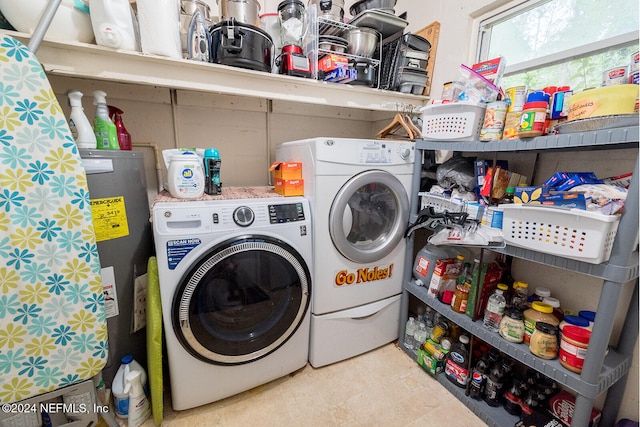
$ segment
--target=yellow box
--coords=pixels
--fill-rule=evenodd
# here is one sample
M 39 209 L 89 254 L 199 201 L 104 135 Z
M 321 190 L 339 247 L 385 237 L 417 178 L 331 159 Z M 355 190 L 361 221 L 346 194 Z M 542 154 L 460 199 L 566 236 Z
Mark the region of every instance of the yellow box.
M 304 180 L 300 179 L 290 180 L 275 178 L 274 187 L 275 192 L 284 196 L 304 196 Z
M 294 180 L 302 180 L 302 162 L 273 162 L 269 170 L 269 171 L 273 172 L 275 179 Z

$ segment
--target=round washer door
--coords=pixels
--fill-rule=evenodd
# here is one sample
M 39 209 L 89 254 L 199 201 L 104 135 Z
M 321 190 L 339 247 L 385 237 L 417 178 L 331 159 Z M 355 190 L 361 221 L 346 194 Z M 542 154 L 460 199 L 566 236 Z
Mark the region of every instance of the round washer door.
M 392 252 L 403 237 L 408 222 L 409 210 L 409 203 L 406 189 L 400 181 L 390 173 L 382 170 L 369 170 L 354 176 L 340 189 L 335 197 L 329 213 L 329 232 L 335 248 L 345 257 L 353 262 L 368 263 L 377 261 Z
M 174 329 L 183 346 L 194 356 L 206 362 L 217 364 L 238 364 L 250 362 L 265 356 L 274 351 L 287 341 L 295 332 L 304 319 L 310 302 L 311 283 L 310 272 L 304 260 L 297 251 L 285 242 L 266 236 L 244 236 L 231 239 L 214 247 L 196 263 L 184 277 L 174 298 L 173 307 L 173 317 Z

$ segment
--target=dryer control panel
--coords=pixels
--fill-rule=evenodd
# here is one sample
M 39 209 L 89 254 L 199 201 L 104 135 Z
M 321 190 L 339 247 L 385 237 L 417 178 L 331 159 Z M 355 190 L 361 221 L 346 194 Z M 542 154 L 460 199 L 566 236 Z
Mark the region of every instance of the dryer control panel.
M 292 222 L 305 220 L 305 213 L 302 203 L 292 203 L 290 204 L 271 204 L 268 206 L 270 221 L 272 224 Z

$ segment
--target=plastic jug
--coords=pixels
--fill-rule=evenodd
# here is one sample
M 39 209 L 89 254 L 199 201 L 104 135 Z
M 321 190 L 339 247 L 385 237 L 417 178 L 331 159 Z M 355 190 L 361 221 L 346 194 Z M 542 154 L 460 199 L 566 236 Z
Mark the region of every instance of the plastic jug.
M 123 49 L 140 51 L 138 36 L 138 24 L 134 13 L 128 0 L 90 0 L 90 13 L 93 30 L 97 44 L 116 49 Z
M 93 128 L 85 114 L 82 104 L 83 93 L 75 89 L 73 89 L 66 92 L 71 110 L 69 118 L 69 125 L 75 140 L 78 148 L 89 149 L 96 149 L 97 143 Z
M 145 393 L 147 396 L 149 394 L 147 381 L 147 375 L 143 367 L 136 361 L 134 359 L 132 355 L 129 354 L 122 357 L 120 366 L 113 380 L 111 388 L 113 396 L 116 415 L 121 418 L 128 418 L 129 408 L 129 396 L 128 391 L 125 391 L 126 383 L 126 377 L 130 372 L 135 371 L 140 372 L 140 382 Z

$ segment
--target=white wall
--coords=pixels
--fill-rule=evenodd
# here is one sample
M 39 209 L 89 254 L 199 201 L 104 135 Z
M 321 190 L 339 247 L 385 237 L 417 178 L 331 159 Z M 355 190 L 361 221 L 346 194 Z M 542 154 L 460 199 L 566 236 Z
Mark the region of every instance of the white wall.
M 397 0 L 396 12 L 407 11 L 409 23 L 408 31 L 416 31 L 435 21 L 440 22 L 440 34 L 437 50 L 431 93 L 433 98 L 438 98 L 441 92 L 442 83 L 456 79 L 460 63 L 469 65 L 475 62 L 475 43 L 478 23 L 473 20 L 495 8 L 506 8 L 522 2 L 522 0 L 513 1 L 503 0 L 443 0 L 427 2 L 411 0 Z M 558 296 L 566 307 L 595 310 L 601 288 L 602 281 L 566 271 L 525 262 L 514 262 L 514 274 L 517 279 L 529 282 L 530 287 L 543 286 L 552 289 L 552 295 Z M 538 161 L 538 181 L 560 170 L 588 170 L 596 172 L 600 176 L 609 176 L 632 171 L 638 152 L 635 148 L 621 151 L 602 152 L 556 153 L 541 155 Z M 636 341 L 632 367 L 629 373 L 627 385 L 618 418 L 639 419 L 639 357 L 638 342 Z M 615 314 L 616 321 L 611 345 L 616 345 L 626 306 L 623 302 L 621 311 Z M 624 303 L 631 298 L 631 286 L 627 285 L 621 299 Z M 596 403 L 604 401 L 602 396 Z M 604 313 L 601 315 L 614 315 L 611 313 Z M 525 166 L 519 164 L 515 167 Z

